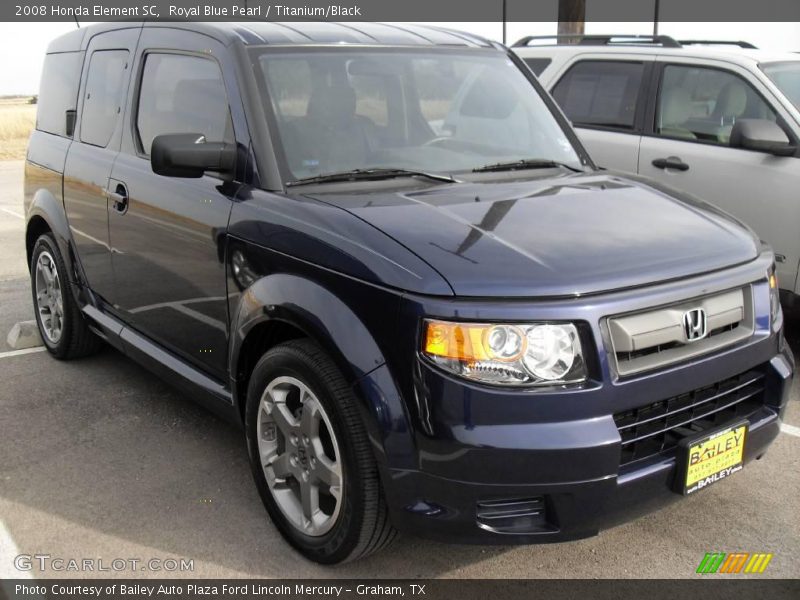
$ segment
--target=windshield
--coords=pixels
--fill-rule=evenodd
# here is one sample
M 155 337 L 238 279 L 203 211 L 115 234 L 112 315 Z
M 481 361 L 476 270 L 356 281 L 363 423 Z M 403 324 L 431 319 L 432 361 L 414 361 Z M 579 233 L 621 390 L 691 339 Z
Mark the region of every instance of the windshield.
M 762 70 L 796 107 L 800 111 L 800 61 L 794 61 L 790 62 L 786 62 L 766 64 L 761 65 Z
M 284 51 L 256 49 L 254 62 L 258 76 L 272 101 L 266 108 L 272 111 L 290 178 L 296 180 L 323 174 L 360 169 L 393 168 L 446 174 L 464 172 L 493 163 L 534 159 L 542 159 L 581 168 L 581 162 L 571 143 L 531 83 L 505 55 L 499 52 L 373 48 L 360 50 Z

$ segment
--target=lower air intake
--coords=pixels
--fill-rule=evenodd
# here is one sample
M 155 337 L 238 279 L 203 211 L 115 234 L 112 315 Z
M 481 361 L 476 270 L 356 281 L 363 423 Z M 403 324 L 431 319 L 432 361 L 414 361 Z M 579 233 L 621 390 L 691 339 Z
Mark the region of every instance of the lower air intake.
M 545 500 L 543 496 L 521 499 L 497 500 L 477 502 L 477 522 L 481 528 L 498 533 L 520 534 L 535 533 L 546 531 L 551 531 L 555 529 L 547 522 Z

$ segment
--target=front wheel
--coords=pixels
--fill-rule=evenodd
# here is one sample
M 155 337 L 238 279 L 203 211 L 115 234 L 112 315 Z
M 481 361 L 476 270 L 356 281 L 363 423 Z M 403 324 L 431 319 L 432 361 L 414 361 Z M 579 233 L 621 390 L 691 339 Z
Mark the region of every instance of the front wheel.
M 249 450 L 253 474 L 262 499 L 273 521 L 285 539 L 309 559 L 321 563 L 331 564 L 360 558 L 384 547 L 397 536 L 389 520 L 375 462 L 353 393 L 332 360 L 312 341 L 300 340 L 282 344 L 268 351 L 257 364 L 250 379 L 247 396 L 246 423 Z

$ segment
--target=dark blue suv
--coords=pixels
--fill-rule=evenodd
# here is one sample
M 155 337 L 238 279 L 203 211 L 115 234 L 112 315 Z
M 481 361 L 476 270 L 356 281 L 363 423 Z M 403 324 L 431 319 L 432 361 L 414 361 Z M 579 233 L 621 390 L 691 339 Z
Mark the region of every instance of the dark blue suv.
M 576 539 L 727 478 L 764 452 L 778 434 L 794 362 L 784 339 L 772 253 L 743 225 L 704 202 L 638 177 L 597 170 L 562 115 L 525 65 L 503 46 L 467 34 L 413 26 L 313 23 L 180 24 L 127 22 L 83 28 L 52 41 L 45 62 L 36 129 L 30 140 L 25 179 L 26 238 L 37 322 L 48 350 L 59 359 L 83 357 L 107 342 L 245 429 L 256 484 L 270 516 L 287 540 L 311 560 L 333 564 L 384 548 L 401 530 L 459 543 L 534 543 Z

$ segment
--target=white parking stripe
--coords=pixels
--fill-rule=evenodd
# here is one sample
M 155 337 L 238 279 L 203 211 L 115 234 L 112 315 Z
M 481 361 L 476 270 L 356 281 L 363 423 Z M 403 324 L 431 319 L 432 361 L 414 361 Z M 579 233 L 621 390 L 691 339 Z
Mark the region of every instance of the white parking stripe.
M 75 233 L 84 237 L 95 243 L 104 247 L 113 253 L 119 254 L 123 254 L 125 253 L 109 245 L 105 242 L 86 233 L 74 227 L 71 227 L 71 230 Z
M 2 520 L 0 520 L 0 580 L 11 579 L 32 579 L 32 574 L 28 571 L 20 571 L 15 568 L 14 561 L 15 557 L 21 553 Z
M 0 207 L 0 211 L 4 212 L 8 214 L 18 218 L 24 220 L 24 216 L 14 211 L 12 211 L 2 207 Z
M 173 304 L 172 308 L 180 312 L 185 315 L 190 317 L 205 324 L 215 328 L 223 332 L 227 332 L 227 327 L 223 322 L 187 307 L 181 304 Z
M 4 352 L 0 352 L 0 359 L 41 352 L 46 351 L 46 347 L 42 346 L 36 347 L 23 349 Z
M 796 437 L 800 437 L 800 427 L 798 427 L 784 423 L 782 423 L 780 427 L 782 432 L 783 432 Z

